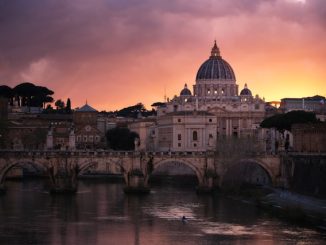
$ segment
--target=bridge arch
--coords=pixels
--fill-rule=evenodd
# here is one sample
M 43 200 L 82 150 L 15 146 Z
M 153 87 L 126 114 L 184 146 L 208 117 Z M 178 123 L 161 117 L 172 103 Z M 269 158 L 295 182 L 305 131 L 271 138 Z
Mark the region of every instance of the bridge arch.
M 78 165 L 79 167 L 79 175 L 86 173 L 86 171 L 93 167 L 97 167 L 98 164 L 105 163 L 105 164 L 107 163 L 112 164 L 118 166 L 121 170 L 121 174 L 122 174 L 125 181 L 127 184 L 127 172 L 126 168 L 123 164 L 122 160 L 120 159 L 107 159 L 103 160 L 99 159 L 87 159 L 83 161 Z
M 86 171 L 95 166 L 97 166 L 98 162 L 96 161 L 90 161 L 85 163 L 84 163 L 79 166 L 79 175 L 81 175 L 85 173 Z
M 7 175 L 13 168 L 18 167 L 23 168 L 27 166 L 31 166 L 35 168 L 35 169 L 39 169 L 45 171 L 46 171 L 47 167 L 47 162 L 45 161 L 32 161 L 29 159 L 27 160 L 21 160 L 14 162 L 7 162 L 7 163 L 0 171 L 0 184 L 4 184 Z
M 243 159 L 238 161 L 227 168 L 221 179 L 220 185 L 223 187 L 234 187 L 242 184 L 265 185 L 275 185 L 272 171 L 269 168 L 264 162 L 254 159 Z
M 196 176 L 199 184 L 201 184 L 203 181 L 203 174 L 201 170 L 195 164 L 190 161 L 183 159 L 173 159 L 169 158 L 171 159 L 166 159 L 155 161 L 154 159 L 153 168 L 153 172 L 147 177 L 150 177 L 155 170 L 159 169 L 161 166 L 174 162 L 182 164 L 191 169 Z

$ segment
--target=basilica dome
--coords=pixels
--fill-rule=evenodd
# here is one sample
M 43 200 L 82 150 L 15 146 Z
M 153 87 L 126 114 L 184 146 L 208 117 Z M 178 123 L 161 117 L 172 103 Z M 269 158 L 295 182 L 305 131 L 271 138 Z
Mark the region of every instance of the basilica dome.
M 230 80 L 234 81 L 236 80 L 234 72 L 232 68 L 227 61 L 226 61 L 221 57 L 219 48 L 217 47 L 216 42 L 216 40 L 212 49 L 210 58 L 203 63 L 199 69 L 197 73 L 196 80 Z
M 191 96 L 191 91 L 187 88 L 187 84 L 185 84 L 183 89 L 181 90 L 180 95 L 181 96 Z
M 240 95 L 243 96 L 252 96 L 252 92 L 251 92 L 249 88 L 248 90 L 247 84 L 245 84 L 244 89 L 241 90 Z

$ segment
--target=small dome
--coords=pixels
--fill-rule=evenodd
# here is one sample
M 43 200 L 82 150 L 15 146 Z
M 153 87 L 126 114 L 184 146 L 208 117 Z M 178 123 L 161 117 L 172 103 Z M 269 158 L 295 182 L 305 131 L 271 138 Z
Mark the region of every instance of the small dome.
M 97 110 L 87 104 L 87 101 L 86 104 L 80 108 L 76 109 L 77 112 L 97 112 Z
M 212 49 L 210 58 L 203 63 L 199 69 L 197 73 L 196 80 L 207 80 L 216 79 L 227 80 L 231 80 L 235 81 L 236 80 L 234 72 L 230 64 L 221 57 L 219 48 L 217 47 L 216 42 L 216 40 Z
M 184 87 L 180 93 L 180 96 L 191 96 L 192 95 L 190 90 L 187 88 L 187 84 L 185 84 Z
M 240 95 L 245 96 L 252 96 L 252 95 L 251 91 L 247 88 L 247 84 L 245 84 L 244 89 L 241 90 Z

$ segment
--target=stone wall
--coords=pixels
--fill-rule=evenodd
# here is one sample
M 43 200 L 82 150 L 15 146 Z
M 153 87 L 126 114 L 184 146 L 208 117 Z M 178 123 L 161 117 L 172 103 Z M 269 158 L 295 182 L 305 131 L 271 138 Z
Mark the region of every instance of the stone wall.
M 326 154 L 312 155 L 305 154 L 300 155 L 295 155 L 289 156 L 284 159 L 284 164 L 286 168 L 286 172 L 288 176 L 288 181 L 289 189 L 295 192 L 320 197 L 326 197 Z
M 321 123 L 317 124 L 297 124 L 292 126 L 293 140 L 293 150 L 297 152 L 326 152 L 326 123 Z

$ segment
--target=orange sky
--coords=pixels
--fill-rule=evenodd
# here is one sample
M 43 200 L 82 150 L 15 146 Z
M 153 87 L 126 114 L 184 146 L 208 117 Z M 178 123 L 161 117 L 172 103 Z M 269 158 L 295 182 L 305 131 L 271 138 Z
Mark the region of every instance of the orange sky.
M 184 0 L 167 1 L 159 0 L 86 0 L 70 1 L 58 0 L 36 1 L 13 0 L 0 2 L 0 33 L 6 33 L 0 36 L 0 84 L 6 84 L 12 87 L 24 81 L 28 81 L 45 86 L 55 91 L 55 99 L 71 97 L 73 108 L 83 105 L 87 99 L 90 105 L 99 110 L 113 110 L 142 102 L 149 108 L 152 103 L 164 100 L 164 90 L 169 98 L 179 93 L 185 82 L 192 88 L 198 68 L 209 56 L 214 39 L 216 39 L 223 58 L 230 63 L 235 72 L 240 89 L 247 83 L 252 92 L 266 98 L 267 101 L 288 97 L 312 96 L 317 94 L 326 96 L 326 76 L 324 61 L 326 54 L 326 0 L 320 0 L 194 0 L 190 1 Z

